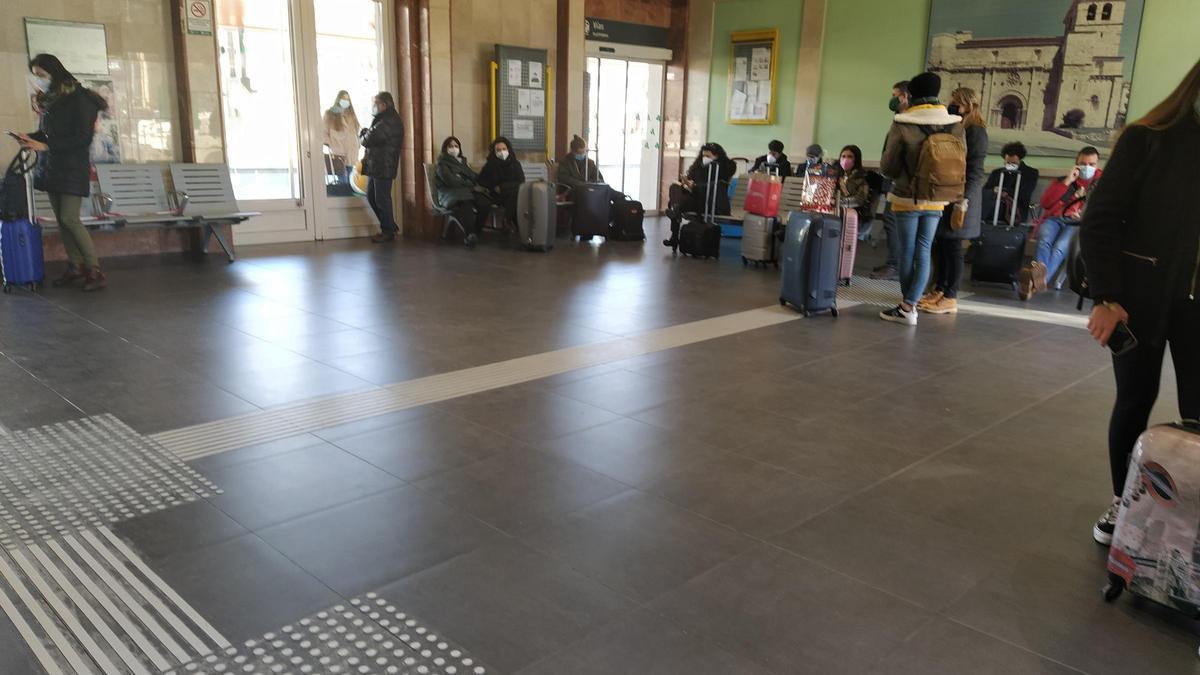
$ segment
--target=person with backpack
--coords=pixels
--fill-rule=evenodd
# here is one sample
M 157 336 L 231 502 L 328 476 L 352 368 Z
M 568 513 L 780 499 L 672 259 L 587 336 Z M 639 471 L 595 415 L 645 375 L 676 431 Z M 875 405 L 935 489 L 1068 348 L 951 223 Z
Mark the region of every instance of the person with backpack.
M 1093 527 L 1093 537 L 1099 544 L 1111 544 L 1130 458 L 1139 435 L 1145 431 L 1158 396 L 1165 352 L 1169 345 L 1176 379 L 1178 414 L 1185 419 L 1200 419 L 1200 276 L 1200 223 L 1189 200 L 1200 180 L 1195 158 L 1200 155 L 1200 60 L 1168 97 L 1121 133 L 1109 159 L 1103 179 L 1096 184 L 1080 227 L 1080 247 L 1090 293 L 1095 302 L 1088 324 L 1089 333 L 1104 347 L 1122 323 L 1137 341 L 1133 348 L 1111 357 L 1117 390 L 1107 435 L 1113 495 L 1109 507 Z
M 880 313 L 880 318 L 886 321 L 915 326 L 918 320 L 917 305 L 929 280 L 931 247 L 945 207 L 963 198 L 966 180 L 966 141 L 961 116 L 950 114 L 939 98 L 941 79 L 934 72 L 924 72 L 909 81 L 910 107 L 895 116 L 887 137 L 880 165 L 881 172 L 894 181 L 888 200 L 894 219 L 899 254 L 898 259 L 902 296 L 897 306 Z
M 1089 194 L 1103 172 L 1098 168 L 1099 152 L 1095 147 L 1085 146 L 1077 155 L 1076 164 L 1065 177 L 1048 185 L 1040 200 L 1044 214 L 1037 224 L 1038 232 L 1036 253 L 1032 262 L 1020 271 L 1018 279 L 1018 294 L 1021 300 L 1028 300 L 1037 292 L 1046 290 L 1048 281 L 1053 279 L 1066 258 L 1078 229 Z
M 887 247 L 887 258 L 884 264 L 873 269 L 870 275 L 871 279 L 892 280 L 898 279 L 898 254 L 894 219 L 889 205 L 885 202 L 884 211 L 882 215 Z M 893 114 L 906 112 L 909 104 L 908 80 L 896 82 L 892 87 L 888 108 Z M 879 186 L 879 194 L 885 194 L 890 193 L 892 186 L 890 180 L 884 179 Z

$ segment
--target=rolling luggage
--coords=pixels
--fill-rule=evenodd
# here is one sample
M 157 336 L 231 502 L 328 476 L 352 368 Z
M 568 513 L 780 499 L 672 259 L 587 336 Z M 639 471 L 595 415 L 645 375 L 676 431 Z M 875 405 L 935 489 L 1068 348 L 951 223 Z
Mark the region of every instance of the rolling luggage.
M 518 194 L 517 221 L 520 244 L 528 250 L 545 251 L 553 247 L 556 230 L 557 206 L 555 191 L 551 184 L 545 181 L 538 180 L 527 182 L 521 185 Z
M 837 289 L 842 250 L 842 226 L 839 218 L 828 214 L 794 211 L 789 217 L 782 247 L 782 261 L 780 305 L 793 305 L 805 316 L 828 310 L 832 316 L 837 316 Z
M 1186 423 L 1155 426 L 1148 429 L 1138 438 L 1132 454 L 1107 564 L 1109 582 L 1104 591 L 1105 600 L 1113 601 L 1125 590 L 1196 617 L 1200 615 L 1200 468 L 1200 423 L 1191 421 Z
M 715 223 L 717 192 L 720 188 L 717 181 L 718 169 L 715 162 L 710 164 L 703 212 L 698 218 L 684 222 L 680 228 L 678 240 L 678 252 L 694 257 L 719 259 L 721 236 L 721 226 Z
M 744 267 L 750 263 L 766 265 L 773 264 L 778 267 L 776 252 L 775 218 L 748 213 L 743 218 L 743 234 L 741 242 L 741 254 Z
M 32 182 L 28 176 L 36 162 L 28 151 L 22 150 L 9 165 L 0 188 L 0 286 L 6 294 L 15 286 L 24 286 L 33 291 L 42 285 L 45 275 L 41 227 L 37 225 L 32 193 Z
M 590 238 L 596 236 L 609 237 L 612 208 L 612 190 L 605 182 L 589 182 L 572 190 L 572 199 L 574 203 L 574 211 L 572 221 L 572 235 L 582 238 Z M 585 164 L 590 167 L 590 161 Z
M 1009 225 L 1001 224 L 1000 217 L 1001 199 L 996 199 L 993 211 L 993 218 L 991 224 L 983 223 L 980 237 L 972 242 L 969 258 L 971 262 L 971 281 L 979 282 L 1007 283 L 1016 288 L 1018 275 L 1024 258 L 1028 230 L 1025 226 L 1011 224 L 1016 221 L 1017 204 L 1013 199 L 1009 215 Z M 1020 173 L 1016 174 L 1016 191 L 1020 189 Z M 1001 173 L 999 188 L 1003 191 L 1004 173 Z
M 613 219 L 608 237 L 614 240 L 629 240 L 644 241 L 646 237 L 643 225 L 645 212 L 642 203 L 624 196 L 624 198 L 613 203 Z
M 851 282 L 856 255 L 858 239 L 858 231 L 859 215 L 857 209 L 843 204 L 842 211 L 842 236 L 841 253 L 839 269 L 839 282 L 849 286 Z

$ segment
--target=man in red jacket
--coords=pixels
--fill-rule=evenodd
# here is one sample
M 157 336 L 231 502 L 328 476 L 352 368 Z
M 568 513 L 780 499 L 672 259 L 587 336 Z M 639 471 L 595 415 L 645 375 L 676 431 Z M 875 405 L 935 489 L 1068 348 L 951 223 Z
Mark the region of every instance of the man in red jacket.
M 1019 295 L 1022 300 L 1027 300 L 1037 292 L 1046 290 L 1047 281 L 1054 278 L 1067 255 L 1073 239 L 1077 234 L 1088 195 L 1103 172 L 1098 168 L 1099 152 L 1095 147 L 1086 146 L 1077 154 L 1076 163 L 1067 176 L 1048 185 L 1040 200 L 1044 215 L 1038 222 L 1038 234 L 1037 247 L 1034 259 L 1029 266 L 1021 270 L 1019 277 Z

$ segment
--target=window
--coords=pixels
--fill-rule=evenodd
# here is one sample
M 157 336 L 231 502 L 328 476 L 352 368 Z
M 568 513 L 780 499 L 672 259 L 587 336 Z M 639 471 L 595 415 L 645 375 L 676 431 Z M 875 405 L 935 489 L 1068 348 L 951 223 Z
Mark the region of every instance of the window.
M 1087 10 L 1086 19 L 1089 21 L 1093 21 L 1096 19 L 1097 9 L 1097 4 L 1090 4 Z
M 1103 7 L 1101 16 L 1102 20 L 1107 21 L 1111 20 L 1112 16 L 1113 7 L 1112 3 L 1105 3 Z

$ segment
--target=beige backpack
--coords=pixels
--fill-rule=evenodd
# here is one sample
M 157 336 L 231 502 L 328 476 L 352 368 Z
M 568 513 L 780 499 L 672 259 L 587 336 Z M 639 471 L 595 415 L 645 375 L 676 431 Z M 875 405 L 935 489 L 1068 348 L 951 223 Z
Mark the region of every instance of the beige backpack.
M 921 125 L 921 130 L 925 133 L 926 137 L 921 147 L 916 173 L 913 179 L 913 191 L 914 201 L 952 202 L 961 199 L 965 193 L 966 171 L 966 145 L 961 135 L 956 135 L 946 130 L 950 127 L 943 127 L 941 131 L 932 132 L 928 127 Z

